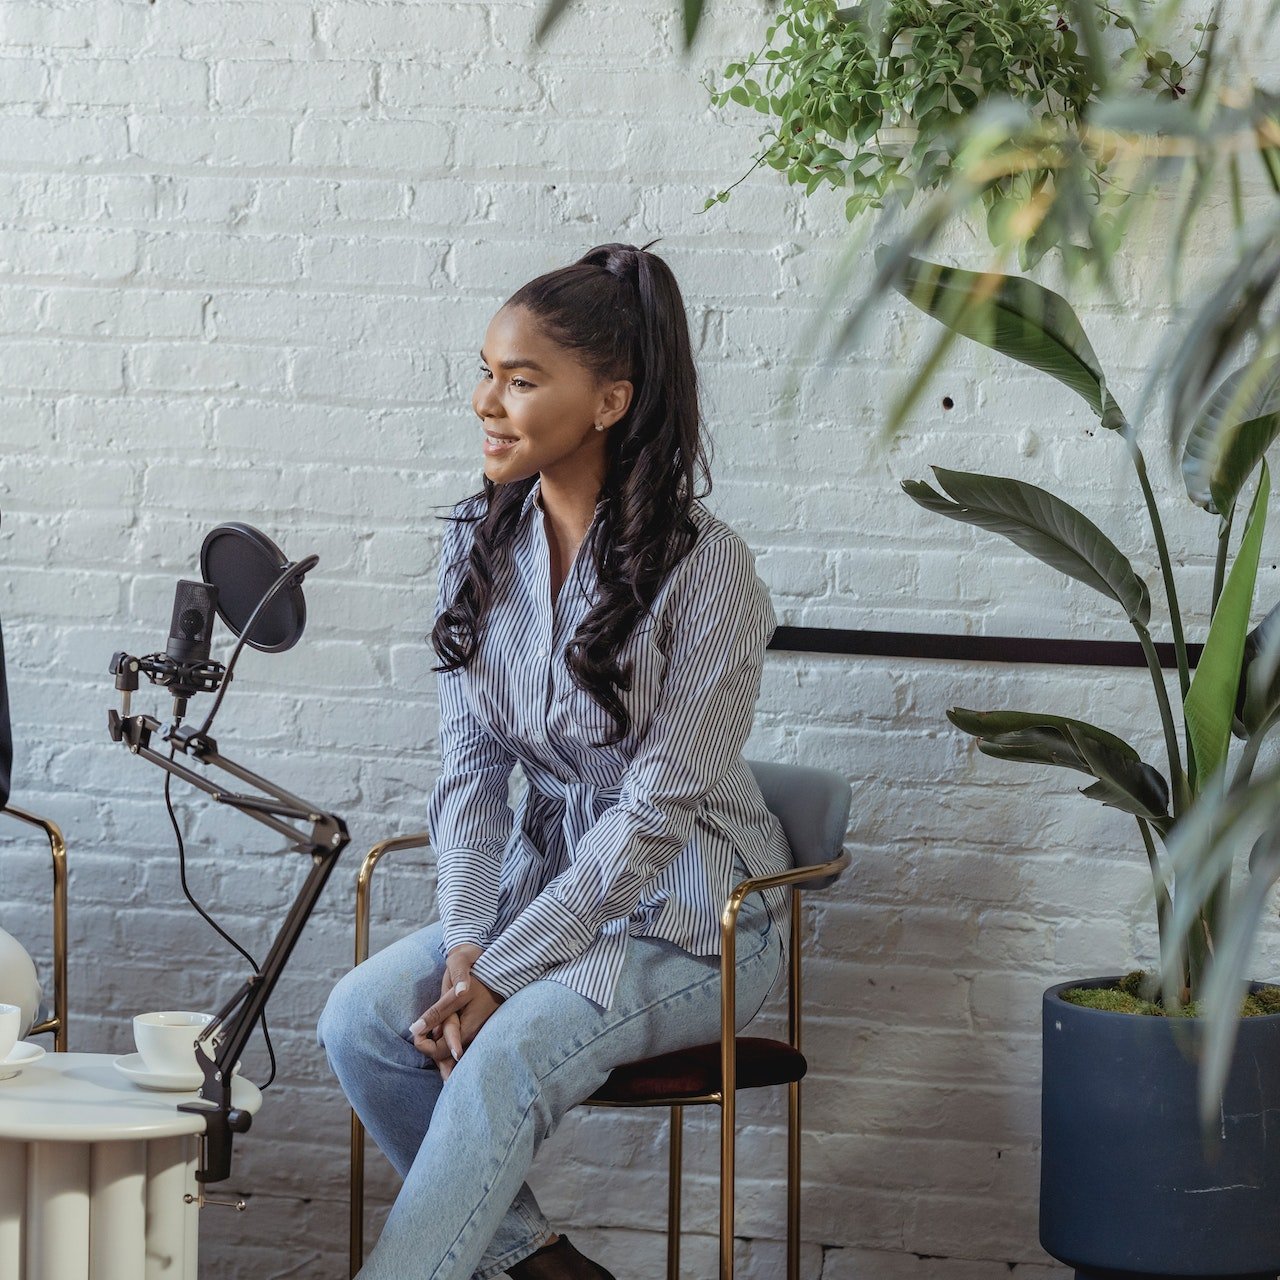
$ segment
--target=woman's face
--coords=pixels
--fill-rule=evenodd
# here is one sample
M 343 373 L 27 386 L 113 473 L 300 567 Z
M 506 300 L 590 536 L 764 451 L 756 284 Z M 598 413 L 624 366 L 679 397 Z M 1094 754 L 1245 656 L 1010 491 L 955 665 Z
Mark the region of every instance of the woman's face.
M 573 353 L 547 337 L 526 307 L 502 307 L 489 324 L 482 348 L 480 378 L 471 401 L 481 422 L 484 475 L 499 485 L 524 480 L 538 473 L 571 483 L 604 484 L 606 432 L 595 430 L 596 422 L 611 427 L 627 410 L 633 389 L 630 382 L 599 383 Z

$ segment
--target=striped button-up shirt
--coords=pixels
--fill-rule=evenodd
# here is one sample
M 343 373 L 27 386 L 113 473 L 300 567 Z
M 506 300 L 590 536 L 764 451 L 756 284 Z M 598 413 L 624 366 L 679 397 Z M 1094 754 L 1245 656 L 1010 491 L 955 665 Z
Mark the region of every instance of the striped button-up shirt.
M 741 753 L 752 724 L 766 646 L 777 621 L 746 542 L 698 502 L 691 508 L 698 535 L 690 552 L 672 569 L 619 655 L 634 662 L 631 689 L 618 691 L 633 720 L 629 734 L 615 746 L 595 747 L 612 727 L 612 719 L 571 678 L 563 653 L 591 604 L 597 582 L 586 538 L 553 605 L 547 534 L 536 482 L 523 506 L 507 562 L 497 569 L 482 642 L 467 667 L 439 674 L 441 772 L 429 802 L 428 823 L 436 853 L 444 952 L 465 941 L 484 947 L 472 971 L 503 998 L 538 978 L 554 979 L 609 1010 L 630 936 L 660 937 L 697 956 L 720 955 L 720 912 L 735 882 L 734 852 L 752 875 L 773 874 L 792 866 L 790 850 Z M 437 613 L 452 600 L 467 563 L 473 526 L 449 521 L 443 540 Z M 789 890 L 771 886 L 763 899 L 786 944 Z M 509 805 L 508 781 L 517 762 L 529 783 L 515 813 Z

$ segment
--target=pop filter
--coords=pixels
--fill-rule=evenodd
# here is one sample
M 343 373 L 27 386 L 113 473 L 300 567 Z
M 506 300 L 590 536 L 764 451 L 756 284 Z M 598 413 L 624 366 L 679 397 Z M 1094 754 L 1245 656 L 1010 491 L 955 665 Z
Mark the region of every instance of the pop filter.
M 217 588 L 216 611 L 230 631 L 261 652 L 281 652 L 293 647 L 304 631 L 306 615 L 301 573 L 270 600 L 254 622 L 251 635 L 243 636 L 244 629 L 265 595 L 291 565 L 279 547 L 261 531 L 242 523 L 230 522 L 214 528 L 204 539 L 200 554 L 202 580 Z

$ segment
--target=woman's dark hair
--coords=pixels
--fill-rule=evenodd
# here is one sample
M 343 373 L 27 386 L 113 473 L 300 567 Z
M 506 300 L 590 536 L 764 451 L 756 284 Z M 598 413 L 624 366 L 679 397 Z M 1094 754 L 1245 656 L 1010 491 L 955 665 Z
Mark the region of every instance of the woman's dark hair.
M 631 668 L 622 668 L 615 657 L 653 601 L 666 574 L 690 551 L 697 533 L 690 512 L 693 501 L 711 492 L 710 472 L 702 435 L 697 380 L 683 299 L 669 265 L 644 247 L 612 243 L 595 247 L 575 263 L 530 280 L 503 304 L 528 310 L 551 339 L 572 351 L 598 380 L 631 380 L 634 390 L 628 410 L 606 433 L 606 474 L 600 496 L 603 506 L 589 536 L 600 592 L 565 651 L 571 678 L 614 719 L 614 731 L 603 746 L 621 741 L 631 729 L 630 717 L 617 692 L 630 689 Z M 431 638 L 443 672 L 468 665 L 479 645 L 497 571 L 506 559 L 522 505 L 538 478 L 499 486 L 487 478 L 460 519 L 476 524 L 469 562 L 456 593 L 435 622 Z M 706 488 L 694 491 L 700 473 Z

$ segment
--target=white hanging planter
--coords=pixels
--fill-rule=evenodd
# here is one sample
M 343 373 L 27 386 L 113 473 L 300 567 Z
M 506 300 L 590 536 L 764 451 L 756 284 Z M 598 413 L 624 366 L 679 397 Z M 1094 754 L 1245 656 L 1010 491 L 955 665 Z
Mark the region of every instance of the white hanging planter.
M 906 157 L 919 138 L 919 129 L 910 111 L 903 111 L 895 124 L 882 126 L 874 135 L 877 146 L 885 155 Z M 888 57 L 901 58 L 911 50 L 915 32 L 899 32 L 891 43 Z M 976 79 L 976 70 L 966 61 L 959 74 L 958 79 L 972 71 Z
M 874 136 L 878 147 L 886 155 L 905 157 L 919 138 L 918 127 L 913 123 L 909 123 L 910 117 L 904 114 L 901 124 L 893 126 L 882 126 Z
M 905 157 L 918 139 L 918 128 L 909 112 L 903 112 L 896 124 L 882 126 L 874 136 L 879 149 L 886 155 Z M 914 32 L 899 32 L 892 41 L 888 55 L 891 59 L 904 57 L 911 49 L 914 37 Z

